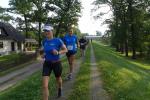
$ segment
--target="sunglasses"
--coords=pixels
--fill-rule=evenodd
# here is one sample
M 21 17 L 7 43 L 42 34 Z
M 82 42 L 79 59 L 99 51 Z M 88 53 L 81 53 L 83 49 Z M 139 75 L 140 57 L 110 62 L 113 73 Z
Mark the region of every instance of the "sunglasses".
M 53 32 L 50 30 L 43 30 L 43 32 Z

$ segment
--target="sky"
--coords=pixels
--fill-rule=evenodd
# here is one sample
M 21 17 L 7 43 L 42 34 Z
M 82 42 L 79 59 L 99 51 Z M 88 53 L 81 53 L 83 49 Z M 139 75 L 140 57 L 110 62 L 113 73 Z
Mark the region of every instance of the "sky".
M 98 31 L 102 32 L 103 35 L 104 33 L 108 28 L 108 26 L 107 25 L 103 25 L 101 24 L 105 21 L 104 20 L 111 17 L 111 12 L 103 16 L 99 19 L 94 19 L 94 17 L 93 16 L 100 12 L 107 12 L 109 11 L 109 7 L 107 6 L 102 7 L 101 9 L 96 12 L 93 12 L 90 10 L 94 8 L 94 5 L 90 4 L 95 0 L 81 0 L 82 4 L 82 10 L 81 17 L 79 19 L 79 23 L 78 21 L 79 28 L 82 33 L 87 33 L 91 35 L 95 35 L 96 33 L 96 31 Z M 3 7 L 8 7 L 8 4 L 9 0 L 0 0 L 0 6 Z
M 82 10 L 82 16 L 79 20 L 78 25 L 79 23 L 79 29 L 80 29 L 82 33 L 89 33 L 91 35 L 95 35 L 96 33 L 96 31 L 98 31 L 102 32 L 103 35 L 104 33 L 108 28 L 108 27 L 107 25 L 103 25 L 101 24 L 105 21 L 104 20 L 111 17 L 111 12 L 110 12 L 107 14 L 106 14 L 99 19 L 94 19 L 94 15 L 98 14 L 96 13 L 104 12 L 104 13 L 109 11 L 110 9 L 109 7 L 105 5 L 105 7 L 103 4 L 103 8 L 102 6 L 98 11 L 94 12 L 93 12 L 90 10 L 94 8 L 94 4 L 93 6 L 92 4 L 94 0 L 81 0 L 83 9 Z

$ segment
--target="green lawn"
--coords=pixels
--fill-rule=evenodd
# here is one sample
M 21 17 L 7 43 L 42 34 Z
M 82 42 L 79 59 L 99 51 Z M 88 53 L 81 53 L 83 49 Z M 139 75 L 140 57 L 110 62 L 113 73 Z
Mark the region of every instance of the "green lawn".
M 112 98 L 112 100 L 150 100 L 150 64 L 143 61 L 140 61 L 132 60 L 128 58 L 124 57 L 117 53 L 111 48 L 105 45 L 100 44 L 100 43 L 97 42 L 92 45 L 94 45 L 94 49 L 95 55 L 97 59 L 97 62 L 99 66 L 99 71 L 101 71 L 104 82 L 104 86 Z
M 90 48 L 88 48 L 86 52 L 85 60 L 84 63 L 81 64 L 79 73 L 78 74 L 76 80 L 75 78 L 75 82 L 74 85 L 73 90 L 69 96 L 68 100 L 89 100 L 90 98 Z

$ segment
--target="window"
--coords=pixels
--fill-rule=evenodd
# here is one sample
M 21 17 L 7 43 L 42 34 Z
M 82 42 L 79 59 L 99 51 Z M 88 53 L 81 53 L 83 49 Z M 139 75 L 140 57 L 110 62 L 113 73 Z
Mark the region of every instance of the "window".
M 0 42 L 0 49 L 3 48 L 3 42 Z

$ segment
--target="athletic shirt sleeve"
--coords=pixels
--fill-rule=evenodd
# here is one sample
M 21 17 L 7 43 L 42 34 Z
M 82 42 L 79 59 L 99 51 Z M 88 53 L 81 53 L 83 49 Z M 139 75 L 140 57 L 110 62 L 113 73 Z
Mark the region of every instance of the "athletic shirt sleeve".
M 78 39 L 76 35 L 75 37 L 76 39 L 76 43 L 78 43 Z
M 42 40 L 41 44 L 42 48 L 44 48 L 44 44 L 46 40 L 45 38 L 44 40 Z
M 65 35 L 63 39 L 64 44 L 66 45 L 66 43 L 67 35 Z
M 60 48 L 64 45 L 63 41 L 59 38 L 58 37 L 59 48 Z

